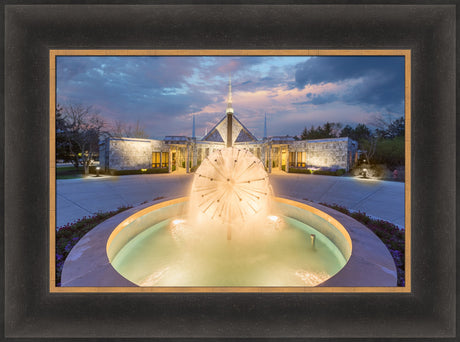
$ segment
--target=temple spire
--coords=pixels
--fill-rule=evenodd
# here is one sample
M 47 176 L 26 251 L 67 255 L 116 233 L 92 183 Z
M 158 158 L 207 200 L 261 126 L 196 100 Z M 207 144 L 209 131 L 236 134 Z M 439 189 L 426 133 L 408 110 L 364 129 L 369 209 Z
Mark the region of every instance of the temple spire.
M 232 101 L 232 97 L 231 80 L 231 75 L 230 73 L 229 80 L 229 85 L 228 100 L 227 109 L 226 113 L 228 114 L 229 113 L 233 114 Z
M 230 73 L 229 80 L 229 87 L 228 102 L 226 114 L 227 114 L 227 147 L 232 147 L 233 143 L 233 112 L 232 103 L 231 82 L 231 75 Z

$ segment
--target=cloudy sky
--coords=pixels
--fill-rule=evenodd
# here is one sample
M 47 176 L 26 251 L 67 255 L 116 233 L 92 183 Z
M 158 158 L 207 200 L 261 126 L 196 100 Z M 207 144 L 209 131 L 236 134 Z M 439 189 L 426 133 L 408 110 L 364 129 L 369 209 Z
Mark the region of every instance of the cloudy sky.
M 307 57 L 303 56 L 275 57 L 268 56 L 170 57 L 116 57 L 66 56 L 57 58 L 57 103 L 64 107 L 68 103 L 90 105 L 111 125 L 116 119 L 134 125 L 139 120 L 151 138 L 169 135 L 191 135 L 193 114 L 196 121 L 196 136 L 203 136 L 206 130 L 210 130 L 225 114 L 228 90 L 228 77 L 232 74 L 233 104 L 235 114 L 250 131 L 259 138 L 263 137 L 264 115 L 267 115 L 268 135 L 299 135 L 304 127 L 321 125 L 328 121 L 354 125 L 360 123 L 372 124 L 376 114 L 397 118 L 404 115 L 404 57 L 393 56 L 383 57 L 364 56 L 360 57 Z

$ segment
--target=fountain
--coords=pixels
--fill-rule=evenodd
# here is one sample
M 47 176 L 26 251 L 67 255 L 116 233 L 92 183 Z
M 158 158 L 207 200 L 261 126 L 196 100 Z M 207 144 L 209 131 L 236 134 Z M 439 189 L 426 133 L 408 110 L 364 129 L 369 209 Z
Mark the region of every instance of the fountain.
M 378 286 L 396 284 L 396 272 L 391 256 L 379 239 L 355 221 L 351 222 L 338 212 L 318 205 L 273 196 L 268 175 L 262 162 L 247 150 L 233 147 L 233 114 L 230 85 L 226 122 L 226 146 L 205 158 L 195 173 L 190 196 L 163 201 L 155 201 L 120 214 L 98 226 L 85 236 L 72 250 L 66 261 L 62 275 L 62 286 L 146 286 L 159 289 L 172 288 L 250 288 L 309 287 L 325 284 L 332 286 Z M 378 257 L 368 255 L 370 250 L 378 251 Z M 351 231 L 343 226 L 342 221 L 353 227 Z M 372 274 L 372 279 L 359 272 Z M 100 255 L 102 248 L 106 253 Z
M 214 152 L 205 159 L 195 173 L 189 200 L 173 204 L 174 217 L 158 220 L 157 209 L 142 215 L 143 220 L 150 222 L 150 227 L 135 235 L 124 236 L 123 231 L 130 232 L 124 227 L 107 246 L 110 263 L 121 275 L 140 286 L 315 286 L 331 277 L 344 266 L 351 250 L 347 244 L 342 243 L 342 251 L 324 234 L 292 215 L 284 215 L 280 204 L 275 204 L 268 175 L 261 161 L 247 150 L 232 147 L 232 113 L 228 112 L 227 147 Z M 341 238 L 336 233 L 335 237 L 338 242 Z

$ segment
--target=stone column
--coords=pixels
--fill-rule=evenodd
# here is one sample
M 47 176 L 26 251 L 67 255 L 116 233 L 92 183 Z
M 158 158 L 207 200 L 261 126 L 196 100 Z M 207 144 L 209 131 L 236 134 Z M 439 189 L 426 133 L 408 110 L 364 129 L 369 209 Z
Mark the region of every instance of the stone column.
M 272 169 L 272 147 L 273 146 L 269 145 L 268 152 L 268 173 L 271 173 Z
M 289 173 L 289 169 L 290 157 L 289 144 L 286 149 L 286 154 L 287 152 L 286 159 L 286 167 L 285 169 L 286 173 Z
M 282 170 L 282 146 L 280 146 L 279 149 L 278 160 L 279 158 L 279 170 Z
M 189 173 L 190 171 L 189 163 L 190 161 L 190 146 L 191 145 L 187 144 L 185 152 L 186 156 L 185 160 L 186 168 L 186 173 Z
M 160 150 L 160 164 L 159 166 L 161 169 L 162 165 L 162 155 L 163 153 L 161 149 Z
M 298 160 L 297 155 L 298 157 L 297 150 L 295 150 L 294 153 L 294 167 L 297 167 Z
M 261 147 L 261 149 L 260 158 L 263 164 L 263 165 L 265 169 L 266 163 L 266 150 L 265 145 L 264 143 Z
M 168 167 L 168 172 L 171 173 L 172 171 L 172 149 L 170 145 L 169 147 L 169 152 Z
M 194 167 L 198 166 L 197 165 L 198 149 L 196 144 L 194 141 L 193 145 L 192 154 L 193 159 L 192 160 L 192 166 Z

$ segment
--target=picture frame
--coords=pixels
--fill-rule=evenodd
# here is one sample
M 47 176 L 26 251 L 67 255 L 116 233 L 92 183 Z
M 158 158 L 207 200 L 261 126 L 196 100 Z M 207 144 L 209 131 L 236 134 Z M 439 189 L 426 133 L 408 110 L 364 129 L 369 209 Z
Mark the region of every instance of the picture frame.
M 335 281 L 335 286 L 324 284 L 320 286 L 237 286 L 226 285 L 218 286 L 188 286 L 184 284 L 179 284 L 175 286 L 121 286 L 127 282 L 124 278 L 117 281 L 118 275 L 113 275 L 114 268 L 110 267 L 106 274 L 106 257 L 100 255 L 101 259 L 95 260 L 94 255 L 90 257 L 91 262 L 83 261 L 74 261 L 71 266 L 67 262 L 65 266 L 68 273 L 71 268 L 80 274 L 74 277 L 79 285 L 56 285 L 56 248 L 58 244 L 56 226 L 50 219 L 49 235 L 50 239 L 49 245 L 50 267 L 50 292 L 68 293 L 73 292 L 83 293 L 100 292 L 132 293 L 137 292 L 174 292 L 178 293 L 199 292 L 257 292 L 262 293 L 285 292 L 320 292 L 324 293 L 345 292 L 403 293 L 411 291 L 411 241 L 410 208 L 411 204 L 410 189 L 410 128 L 405 131 L 405 141 L 403 149 L 405 153 L 405 170 L 406 178 L 401 192 L 402 206 L 402 213 L 406 216 L 404 220 L 405 261 L 403 286 L 388 286 L 385 281 L 378 283 L 364 278 L 361 284 L 344 273 L 355 274 L 362 271 L 349 265 L 356 265 L 357 260 L 366 259 L 370 255 L 362 256 L 367 248 L 361 249 L 359 242 L 353 243 L 353 260 L 348 260 L 347 265 L 340 271 L 341 279 L 347 279 L 356 285 L 347 285 L 346 281 Z M 397 57 L 403 59 L 404 66 L 401 71 L 401 76 L 406 79 L 402 89 L 404 101 L 404 119 L 406 127 L 410 127 L 411 117 L 411 103 L 410 99 L 411 87 L 411 55 L 410 50 L 397 49 L 393 50 L 383 50 L 379 49 L 369 50 L 340 50 L 336 49 L 330 50 L 222 50 L 113 50 L 104 49 L 88 50 L 60 50 L 50 49 L 50 141 L 54 141 L 56 137 L 55 116 L 57 105 L 57 94 L 59 73 L 57 69 L 58 60 L 70 57 L 77 58 L 115 56 L 121 59 L 136 57 L 168 57 L 193 58 L 199 56 L 211 56 L 215 58 L 230 57 L 236 58 L 256 56 L 273 57 L 284 57 L 333 56 L 338 57 L 351 56 L 361 58 L 380 56 L 392 58 Z M 59 186 L 56 182 L 56 174 L 55 145 L 50 145 L 50 181 L 50 193 L 60 195 Z M 385 260 L 375 261 L 367 272 L 373 269 L 377 278 L 380 271 L 386 276 Z M 104 277 L 112 280 L 94 285 L 89 285 L 94 274 L 88 270 L 92 267 L 98 268 L 98 278 Z M 54 198 L 50 198 L 50 217 L 55 216 L 57 221 L 61 214 Z M 388 253 L 389 263 L 394 263 L 392 256 Z M 104 246 L 107 241 L 100 239 L 100 243 Z M 103 251 L 110 248 L 102 246 Z M 132 216 L 127 220 L 132 221 Z M 363 264 L 358 262 L 361 268 Z
M 5 336 L 37 338 L 62 337 L 98 338 L 162 338 L 275 337 L 279 338 L 312 337 L 453 337 L 455 333 L 455 194 L 454 188 L 455 152 L 455 14 L 455 6 L 381 5 L 227 5 L 223 6 L 178 4 L 173 6 L 165 5 L 136 4 L 130 5 L 5 5 L 5 82 L 6 86 L 4 135 L 5 189 L 4 205 L 5 229 Z M 338 48 L 360 49 L 395 48 L 411 49 L 412 58 L 412 173 L 411 177 L 412 217 L 412 287 L 410 293 L 396 294 L 355 293 L 275 294 L 192 294 L 154 293 L 118 294 L 114 293 L 64 294 L 49 292 L 48 238 L 49 216 L 49 157 L 48 119 L 49 97 L 48 81 L 49 49 L 108 48 L 213 49 L 223 48 L 248 49 L 255 47 L 262 49 L 294 49 L 307 46 L 313 49 Z

